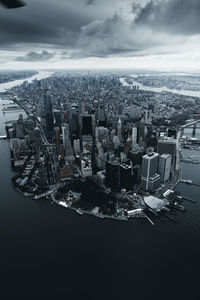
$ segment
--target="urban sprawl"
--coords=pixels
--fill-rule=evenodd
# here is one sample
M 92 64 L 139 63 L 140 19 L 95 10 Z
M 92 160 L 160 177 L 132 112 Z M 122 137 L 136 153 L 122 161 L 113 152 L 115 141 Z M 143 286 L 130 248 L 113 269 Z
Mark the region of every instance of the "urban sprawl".
M 200 141 L 195 138 L 195 131 L 200 119 L 200 100 L 197 98 L 164 92 L 158 93 L 140 90 L 138 86 L 131 84 L 131 76 L 125 73 L 87 72 L 55 72 L 48 78 L 41 80 L 35 80 L 30 84 L 26 81 L 21 85 L 6 92 L 1 96 L 14 101 L 13 105 L 4 108 L 4 113 L 17 109 L 22 109 L 26 112 L 27 118 L 20 114 L 18 119 L 6 123 L 7 137 L 10 141 L 12 167 L 18 174 L 12 179 L 14 187 L 25 196 L 36 199 L 49 198 L 61 206 L 75 210 L 79 214 L 87 213 L 102 218 L 110 218 L 122 220 L 127 220 L 132 217 L 141 217 L 146 218 L 153 224 L 152 217 L 162 214 L 175 221 L 173 215 L 176 210 L 184 211 L 181 195 L 173 190 L 181 178 L 181 149 L 185 147 L 199 147 Z M 185 127 L 192 127 L 194 138 L 187 138 L 183 135 Z

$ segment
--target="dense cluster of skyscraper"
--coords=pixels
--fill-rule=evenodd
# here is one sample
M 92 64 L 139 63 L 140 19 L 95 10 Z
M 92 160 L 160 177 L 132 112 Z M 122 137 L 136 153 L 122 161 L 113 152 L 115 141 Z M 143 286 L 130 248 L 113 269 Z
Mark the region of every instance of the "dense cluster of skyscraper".
M 61 181 L 68 181 L 76 179 L 93 178 L 100 184 L 115 191 L 125 190 L 155 193 L 159 187 L 169 181 L 176 174 L 176 153 L 178 146 L 176 138 L 176 130 L 169 126 L 162 128 L 156 125 L 156 114 L 153 106 L 148 104 L 148 99 L 154 98 L 154 93 L 149 93 L 123 86 L 120 82 L 119 77 L 115 75 L 77 75 L 53 76 L 41 81 L 35 80 L 30 86 L 24 82 L 23 86 L 14 90 L 29 114 L 26 120 L 21 117 L 7 130 L 11 141 L 11 147 L 13 155 L 13 166 L 26 166 L 28 160 L 32 159 L 32 167 L 33 171 L 29 173 L 28 180 L 40 187 L 46 187 Z M 27 177 L 24 171 L 21 180 Z

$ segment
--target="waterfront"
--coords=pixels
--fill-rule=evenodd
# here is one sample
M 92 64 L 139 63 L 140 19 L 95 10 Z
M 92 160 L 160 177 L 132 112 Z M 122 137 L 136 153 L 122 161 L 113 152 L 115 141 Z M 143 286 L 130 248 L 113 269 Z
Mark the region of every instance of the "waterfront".
M 0 92 L 4 92 L 8 89 L 10 89 L 14 87 L 22 84 L 25 80 L 29 82 L 29 83 L 35 79 L 41 80 L 42 79 L 49 77 L 52 73 L 53 72 L 45 71 L 39 71 L 38 74 L 35 75 L 29 78 L 25 79 L 16 80 L 1 84 L 0 85 Z
M 36 202 L 17 193 L 12 187 L 10 180 L 13 174 L 10 169 L 10 155 L 7 141 L 0 141 L 0 179 L 1 185 L 0 220 L 1 224 L 0 233 L 2 243 L 0 252 L 2 280 L 2 288 L 15 295 L 19 292 L 32 293 L 39 298 L 53 296 L 60 297 L 65 293 L 66 297 L 72 299 L 76 298 L 91 299 L 109 299 L 131 295 L 140 295 L 138 299 L 163 297 L 163 294 L 172 298 L 180 299 L 184 296 L 192 299 L 198 288 L 198 274 L 194 271 L 198 270 L 200 244 L 200 205 L 199 196 L 200 188 L 184 184 L 178 185 L 181 194 L 197 200 L 197 204 L 183 202 L 187 209 L 187 213 L 178 213 L 177 218 L 179 222 L 175 224 L 169 220 L 156 220 L 156 226 L 152 226 L 144 219 L 134 219 L 129 222 L 117 222 L 113 220 L 103 220 L 90 216 L 81 216 L 72 211 L 61 208 L 45 200 Z M 3 115 L 0 111 L 1 135 L 4 134 L 4 123 L 7 119 L 16 119 L 19 113 Z M 190 178 L 193 173 L 193 169 L 186 174 Z M 12 292 L 8 290 L 12 281 Z

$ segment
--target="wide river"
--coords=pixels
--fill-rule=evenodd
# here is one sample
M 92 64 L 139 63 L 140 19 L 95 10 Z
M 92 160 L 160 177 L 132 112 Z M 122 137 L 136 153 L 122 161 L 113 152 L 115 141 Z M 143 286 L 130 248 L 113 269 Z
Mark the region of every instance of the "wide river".
M 120 82 L 125 86 L 138 86 L 140 90 L 150 91 L 159 93 L 163 92 L 167 92 L 171 93 L 176 94 L 193 97 L 199 97 L 200 99 L 200 91 L 182 90 L 171 89 L 164 87 L 160 88 L 148 86 L 142 84 L 137 81 L 134 80 L 135 75 L 132 75 L 133 79 L 132 84 L 127 83 L 125 80 L 125 78 L 120 78 Z
M 1 240 L 0 251 L 0 259 L 1 289 L 2 299 L 17 299 L 21 296 L 26 296 L 26 300 L 32 296 L 36 299 L 90 299 L 94 300 L 99 299 L 164 299 L 198 299 L 199 287 L 200 239 L 200 187 L 182 184 L 178 187 L 182 194 L 197 200 L 197 204 L 185 202 L 187 213 L 179 213 L 176 217 L 179 223 L 174 223 L 167 219 L 155 220 L 155 226 L 151 226 L 146 219 L 134 219 L 129 222 L 124 222 L 98 219 L 94 217 L 85 215 L 81 216 L 71 211 L 57 206 L 46 200 L 36 201 L 23 197 L 13 189 L 10 181 L 13 174 L 10 167 L 10 158 L 9 145 L 7 141 L 0 141 L 0 236 Z M 4 121 L 17 118 L 18 113 L 10 113 L 3 115 L 1 109 L 7 100 L 1 100 L 0 105 L 0 135 L 4 134 Z M 195 175 L 200 182 L 200 171 L 199 166 L 193 172 L 193 166 L 185 169 L 184 176 L 191 178 Z M 185 133 L 191 135 L 190 129 Z

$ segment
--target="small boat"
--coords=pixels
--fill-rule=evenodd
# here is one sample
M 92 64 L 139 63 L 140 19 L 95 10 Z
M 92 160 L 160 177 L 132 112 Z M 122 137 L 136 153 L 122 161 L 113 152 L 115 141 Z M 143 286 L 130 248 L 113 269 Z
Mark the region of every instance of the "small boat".
M 176 202 L 173 203 L 169 205 L 172 205 L 170 206 L 178 210 L 182 211 L 186 211 L 185 207 L 181 205 Z
M 104 219 L 104 216 L 101 214 L 100 213 L 99 218 Z
M 163 210 L 167 212 L 170 212 L 170 208 L 166 207 L 164 207 Z
M 83 213 L 84 212 L 80 211 L 80 209 L 77 209 L 76 212 L 81 215 L 83 215 Z

